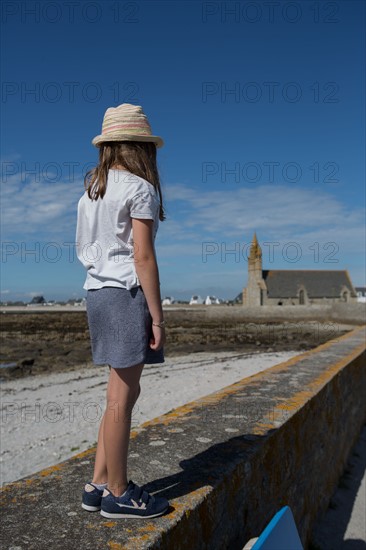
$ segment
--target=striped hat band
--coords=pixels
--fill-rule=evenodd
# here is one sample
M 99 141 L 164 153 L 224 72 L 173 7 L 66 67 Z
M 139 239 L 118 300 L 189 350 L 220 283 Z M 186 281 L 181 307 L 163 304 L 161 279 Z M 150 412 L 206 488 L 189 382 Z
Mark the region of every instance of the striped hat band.
M 108 108 L 104 116 L 102 127 L 102 134 L 95 137 L 92 141 L 93 145 L 99 147 L 103 142 L 114 141 L 135 141 L 154 142 L 157 147 L 162 147 L 164 142 L 159 136 L 152 135 L 152 131 L 150 125 L 146 116 L 143 112 L 142 107 L 130 104 L 122 104 L 115 108 Z

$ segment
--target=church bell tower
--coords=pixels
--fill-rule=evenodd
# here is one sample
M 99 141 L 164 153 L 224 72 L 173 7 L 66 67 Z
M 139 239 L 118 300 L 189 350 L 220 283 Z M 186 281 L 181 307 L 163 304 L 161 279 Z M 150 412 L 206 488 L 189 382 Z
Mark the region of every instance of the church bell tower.
M 243 306 L 258 306 L 263 305 L 263 292 L 265 289 L 265 285 L 262 273 L 262 251 L 257 239 L 256 233 L 254 233 L 250 249 L 248 261 L 248 278 L 247 287 L 243 289 Z
M 258 281 L 262 280 L 262 250 L 258 242 L 257 237 L 255 232 L 251 244 L 250 252 L 248 260 L 248 278 Z

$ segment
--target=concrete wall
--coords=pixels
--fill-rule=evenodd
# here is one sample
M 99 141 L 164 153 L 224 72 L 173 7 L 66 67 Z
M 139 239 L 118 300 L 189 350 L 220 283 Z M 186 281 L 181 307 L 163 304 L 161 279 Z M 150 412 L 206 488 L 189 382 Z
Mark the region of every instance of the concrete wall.
M 317 305 L 309 306 L 303 305 L 275 306 L 277 307 L 268 306 L 248 307 L 240 305 L 231 306 L 223 305 L 200 305 L 174 304 L 170 306 L 164 306 L 164 312 L 168 318 L 172 314 L 179 312 L 190 319 L 193 315 L 198 318 L 207 318 L 238 319 L 247 320 L 249 319 L 289 321 L 296 320 L 302 320 L 339 321 L 345 323 L 363 324 L 366 323 L 366 303 L 358 303 L 353 304 L 341 303 L 322 305 Z M 5 313 L 27 313 L 52 312 L 56 313 L 61 312 L 80 312 L 85 311 L 85 306 L 37 306 L 29 308 L 25 306 L 4 306 L 0 309 Z
M 294 305 L 288 306 L 268 306 L 248 307 L 240 305 L 230 306 L 223 305 L 167 306 L 164 309 L 164 316 L 168 322 L 171 318 L 176 325 L 178 320 L 191 322 L 206 321 L 222 321 L 226 323 L 245 322 L 249 321 L 254 322 L 290 322 L 317 321 L 323 323 L 362 325 L 366 323 L 366 304 L 362 303 L 348 304 L 344 303 L 332 304 L 334 305 L 322 306 L 318 305 L 310 306 L 303 305 L 299 306 Z
M 300 300 L 299 295 L 298 297 L 286 298 L 266 298 L 264 305 L 268 305 L 277 307 L 283 305 L 295 305 L 299 306 L 300 305 L 311 306 L 316 305 L 325 307 L 339 304 L 343 304 L 347 303 L 352 304 L 357 303 L 357 298 L 350 295 L 347 301 L 340 298 L 322 298 L 316 299 L 314 298 L 310 299 L 306 297 L 304 304 L 300 304 Z
M 212 319 L 213 317 L 222 318 L 261 320 L 286 321 L 317 320 L 324 322 L 329 321 L 356 324 L 360 325 L 366 323 L 366 304 L 358 303 L 351 304 L 343 303 L 339 303 L 325 306 L 321 305 L 315 305 L 309 306 L 303 305 L 275 306 L 277 307 L 267 306 L 254 307 L 236 306 L 229 307 L 215 306 L 208 306 L 204 311 L 205 316 Z
M 107 521 L 98 514 L 88 514 L 80 509 L 80 500 L 83 483 L 90 479 L 94 450 L 86 451 L 65 462 L 7 486 L 0 493 L 5 512 L 3 518 L 3 549 L 17 547 L 41 550 L 57 545 L 65 550 L 80 548 L 105 548 L 115 550 L 157 549 L 176 550 L 240 550 L 251 537 L 258 536 L 275 513 L 285 504 L 291 506 L 305 549 L 317 514 L 325 510 L 346 462 L 347 457 L 359 435 L 366 418 L 365 327 L 360 327 L 347 334 L 287 361 L 145 423 L 133 431 L 131 439 L 129 476 L 138 482 L 146 482 L 146 490 L 168 497 L 171 507 L 166 515 L 152 520 L 125 520 Z

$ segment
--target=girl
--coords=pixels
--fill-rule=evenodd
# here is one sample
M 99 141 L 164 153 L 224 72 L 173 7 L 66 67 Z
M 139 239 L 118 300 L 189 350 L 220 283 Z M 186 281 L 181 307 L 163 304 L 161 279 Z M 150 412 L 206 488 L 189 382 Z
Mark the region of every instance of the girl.
M 76 239 L 76 250 L 78 258 L 87 270 L 87 277 L 83 288 L 87 290 L 87 314 L 94 364 L 108 364 L 110 369 L 107 390 L 107 404 L 99 429 L 93 480 L 85 485 L 81 506 L 88 511 L 101 511 L 101 515 L 110 518 L 151 518 L 162 514 L 170 507 L 167 499 L 151 495 L 127 477 L 127 459 L 131 425 L 131 414 L 140 392 L 139 382 L 144 365 L 164 362 L 165 331 L 159 284 L 159 274 L 155 253 L 155 238 L 160 220 L 165 220 L 155 149 L 163 145 L 162 138 L 152 135 L 149 123 L 140 106 L 124 104 L 107 109 L 103 121 L 102 134 L 93 139 L 93 144 L 99 148 L 99 165 L 85 176 L 85 192 L 78 204 Z

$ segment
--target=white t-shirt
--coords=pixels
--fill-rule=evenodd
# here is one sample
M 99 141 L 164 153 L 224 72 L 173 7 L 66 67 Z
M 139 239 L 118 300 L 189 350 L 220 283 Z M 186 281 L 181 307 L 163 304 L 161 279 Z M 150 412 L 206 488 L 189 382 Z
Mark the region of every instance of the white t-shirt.
M 101 288 L 105 286 L 121 287 L 128 289 L 141 285 L 135 269 L 133 254 L 133 241 L 132 218 L 154 219 L 153 230 L 153 241 L 154 243 L 159 224 L 159 198 L 154 186 L 146 180 L 127 171 L 109 169 L 106 192 L 103 198 L 91 201 L 86 191 L 80 199 L 78 205 L 76 236 L 76 253 L 78 258 L 87 270 L 87 276 L 83 288 L 87 290 Z

